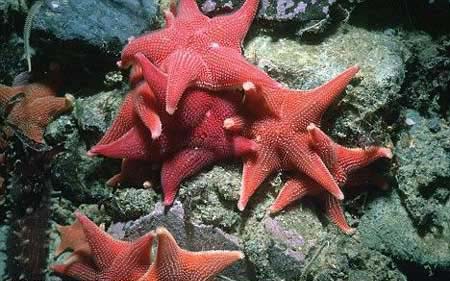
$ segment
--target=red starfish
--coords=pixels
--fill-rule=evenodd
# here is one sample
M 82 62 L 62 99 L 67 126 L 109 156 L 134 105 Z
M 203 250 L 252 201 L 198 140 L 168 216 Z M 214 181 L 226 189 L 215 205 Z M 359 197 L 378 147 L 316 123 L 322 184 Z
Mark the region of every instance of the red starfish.
M 114 239 L 102 229 L 98 227 L 84 215 L 76 213 L 77 220 L 73 225 L 64 227 L 59 227 L 62 238 L 61 246 L 57 252 L 60 253 L 64 247 L 73 249 L 72 255 L 68 258 L 64 264 L 57 264 L 52 266 L 51 269 L 60 274 L 75 278 L 79 280 L 100 280 L 111 281 L 115 280 L 132 281 L 138 280 L 148 269 L 151 263 L 150 256 L 150 251 L 154 237 L 152 233 L 146 235 L 133 242 L 127 242 Z
M 82 214 L 76 213 L 77 220 L 71 226 L 58 226 L 61 236 L 61 243 L 55 252 L 59 255 L 66 249 L 72 249 L 73 253 L 64 263 L 51 266 L 51 269 L 57 273 L 83 281 L 101 280 L 108 281 L 135 281 L 139 280 L 160 281 L 208 280 L 236 261 L 243 258 L 243 254 L 238 251 L 219 251 L 191 252 L 181 249 L 168 231 L 163 228 L 158 229 L 156 233 L 151 232 L 132 242 L 116 240 Z M 151 265 L 151 256 L 152 244 L 155 237 L 158 237 L 158 247 L 155 262 Z
M 360 174 L 358 170 L 368 165 L 379 158 L 392 158 L 392 152 L 389 148 L 371 146 L 364 149 L 354 148 L 347 148 L 335 143 L 322 131 L 313 124 L 309 124 L 308 129 L 310 135 L 312 144 L 327 166 L 340 187 L 347 186 L 355 186 L 367 180 L 367 173 Z M 293 202 L 307 195 L 318 196 L 329 218 L 335 224 L 344 232 L 351 235 L 355 230 L 349 226 L 346 220 L 341 206 L 341 202 L 320 187 L 317 183 L 308 178 L 300 176 L 289 180 L 287 182 L 270 208 L 272 214 L 280 211 Z
M 166 94 L 166 111 L 170 114 L 174 113 L 182 95 L 188 87 L 195 86 L 215 90 L 240 87 L 244 82 L 249 81 L 261 86 L 276 88 L 282 87 L 279 83 L 273 80 L 265 73 L 245 60 L 241 53 L 240 45 L 256 12 L 259 2 L 258 0 L 247 0 L 238 11 L 230 15 L 208 18 L 199 11 L 196 2 L 191 0 L 184 0 L 180 2 L 180 6 L 176 17 L 169 16 L 168 27 L 157 32 L 145 35 L 131 41 L 122 52 L 122 60 L 120 65 L 127 67 L 135 62 L 135 54 L 141 52 L 152 62 L 160 66 L 163 71 L 167 73 L 168 79 Z M 131 75 L 130 81 L 139 80 L 140 72 L 135 65 Z
M 237 114 L 237 106 L 240 100 L 240 95 L 236 92 L 228 94 L 226 98 L 222 99 L 203 91 L 192 89 L 189 94 L 181 101 L 180 108 L 173 117 L 163 111 L 160 116 L 163 121 L 163 132 L 159 139 L 150 142 L 146 137 L 146 132 L 142 125 L 139 125 L 139 120 L 133 119 L 138 124 L 132 125 L 131 129 L 120 137 L 110 143 L 97 145 L 90 150 L 92 154 L 101 154 L 109 157 L 158 162 L 162 162 L 161 182 L 164 195 L 164 202 L 167 206 L 172 204 L 180 184 L 183 180 L 215 162 L 241 156 L 256 149 L 254 142 L 242 137 L 226 132 L 222 126 L 225 119 Z M 135 59 L 140 65 L 145 78 L 155 91 L 155 96 L 161 97 L 167 83 L 166 75 L 153 66 L 143 55 L 138 54 Z M 115 184 L 117 178 L 130 177 L 123 171 L 111 181 Z M 128 122 L 116 121 L 112 125 L 123 124 Z M 119 114 L 118 118 L 129 118 L 129 116 Z M 121 127 L 116 132 L 124 132 Z M 154 101 L 160 105 L 165 101 L 160 102 Z
M 180 248 L 170 233 L 165 228 L 160 228 L 155 232 L 158 239 L 158 247 L 155 261 L 151 266 L 147 273 L 137 281 L 185 281 L 189 280 L 202 281 L 210 280 L 219 273 L 232 264 L 244 257 L 242 252 L 236 251 L 213 251 L 191 252 Z
M 75 98 L 69 94 L 64 97 L 56 97 L 56 91 L 54 85 L 42 83 L 31 83 L 33 84 L 20 85 L 11 87 L 0 85 L 0 106 L 7 109 L 10 107 L 6 118 L 7 124 L 14 128 L 31 140 L 39 144 L 44 144 L 43 134 L 46 127 L 53 119 L 56 116 L 71 109 Z
M 244 164 L 241 194 L 238 204 L 238 209 L 243 210 L 247 204 L 249 199 L 266 177 L 278 170 L 291 170 L 299 172 L 309 177 L 341 201 L 344 197 L 336 182 L 321 159 L 319 154 L 309 145 L 309 137 L 306 127 L 311 123 L 320 124 L 322 114 L 340 93 L 344 90 L 346 86 L 359 69 L 358 65 L 348 69 L 327 83 L 315 89 L 307 91 L 296 91 L 284 89 L 279 89 L 270 95 L 271 103 L 277 104 L 276 116 L 260 116 L 244 129 L 244 133 L 259 144 L 256 155 L 250 155 L 244 159 Z M 244 127 L 241 117 L 228 119 L 224 123 L 225 127 L 231 130 L 236 130 Z M 251 92 L 256 91 L 255 87 L 246 86 L 246 91 Z M 257 95 L 249 93 L 250 98 Z

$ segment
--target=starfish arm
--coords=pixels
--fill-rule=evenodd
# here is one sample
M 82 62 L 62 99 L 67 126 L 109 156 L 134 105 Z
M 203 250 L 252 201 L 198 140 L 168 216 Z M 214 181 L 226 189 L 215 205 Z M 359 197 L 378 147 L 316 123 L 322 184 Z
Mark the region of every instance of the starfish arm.
M 294 124 L 300 124 L 302 127 L 305 120 L 305 112 L 308 112 L 308 116 L 307 125 L 312 122 L 312 123 L 319 124 L 323 114 L 335 100 L 343 91 L 351 80 L 359 70 L 359 66 L 352 66 L 328 82 L 314 89 L 305 91 L 290 91 L 300 105 L 301 110 L 294 111 Z M 291 106 L 296 106 L 294 101 Z
M 30 103 L 24 102 L 14 107 L 8 116 L 7 121 L 9 124 L 18 129 L 27 137 L 37 143 L 44 143 L 43 134 L 46 126 L 58 115 L 71 109 L 73 104 L 73 96 L 67 94 L 66 97 L 55 97 L 49 96 L 39 98 L 31 101 Z
M 268 176 L 277 170 L 279 164 L 275 155 L 274 151 L 263 151 L 263 148 L 260 148 L 258 152 L 254 155 L 248 156 L 244 163 L 240 196 L 238 203 L 238 209 L 242 211 L 244 210 L 251 196 L 255 193 L 257 189 L 264 181 Z
M 150 87 L 154 90 L 156 95 L 157 95 L 158 99 L 162 99 L 163 96 L 159 95 L 159 93 L 165 93 L 167 86 L 167 74 L 164 73 L 144 56 L 142 53 L 137 53 L 134 57 L 136 61 L 140 66 L 142 70 L 142 74 L 144 78 L 147 82 Z
M 134 96 L 138 94 L 135 90 L 131 90 L 126 96 L 120 108 L 118 113 L 113 122 L 104 135 L 100 140 L 94 147 L 102 145 L 107 144 L 116 140 L 121 137 L 133 127 L 134 113 L 133 102 Z M 95 154 L 92 148 L 88 153 L 89 156 L 94 156 Z
M 59 274 L 75 278 L 78 280 L 96 280 L 97 274 L 92 266 L 87 263 L 81 262 L 74 262 L 76 263 L 64 264 L 57 264 L 50 266 L 50 269 Z
M 277 197 L 272 205 L 269 210 L 270 214 L 274 214 L 279 212 L 292 203 L 312 193 L 314 193 L 314 189 L 318 189 L 317 183 L 316 183 L 308 178 L 303 176 L 302 178 L 290 179 L 285 183 Z
M 212 152 L 201 148 L 187 149 L 179 152 L 170 159 L 169 159 L 163 163 L 161 173 L 161 183 L 164 195 L 164 205 L 168 206 L 172 205 L 181 182 L 185 179 L 195 174 L 205 167 L 213 163 L 215 158 Z
M 99 227 L 93 222 L 84 215 L 78 212 L 75 213 L 77 218 L 82 225 L 84 232 L 89 244 L 89 246 L 94 257 L 94 260 L 98 268 L 107 268 L 118 254 L 126 249 L 130 243 L 116 240 Z
M 169 10 L 165 10 L 164 12 L 165 26 L 166 28 L 170 28 L 174 23 L 175 19 L 175 15 Z
M 174 28 L 170 27 L 171 28 L 166 28 L 143 35 L 136 38 L 132 40 L 126 45 L 122 51 L 121 56 L 121 60 L 117 63 L 119 67 L 125 69 L 131 66 L 134 62 L 134 55 L 139 52 L 143 53 L 149 60 L 155 63 L 159 63 L 175 50 L 178 44 L 176 40 L 178 34 Z
M 160 118 L 156 111 L 156 106 L 157 100 L 149 86 L 145 81 L 139 85 L 137 90 L 138 94 L 134 96 L 133 102 L 135 111 L 139 116 L 142 122 L 148 129 L 151 133 L 151 139 L 157 139 L 161 134 L 162 130 L 162 126 Z
M 142 80 L 143 76 L 143 71 L 140 65 L 136 64 L 132 64 L 129 76 L 129 82 L 131 86 L 131 87 L 135 87 Z
M 314 124 L 310 123 L 307 128 L 314 149 L 328 168 L 332 169 L 337 163 L 336 147 L 334 142 L 319 128 Z
M 244 257 L 243 253 L 239 251 L 208 251 L 197 253 L 193 252 L 183 251 L 181 257 L 184 266 L 183 267 L 184 274 L 191 276 L 191 280 L 207 281 L 221 272 L 228 267 L 239 260 L 243 259 Z
M 92 155 L 102 155 L 110 158 L 121 159 L 125 158 L 137 160 L 149 160 L 151 156 L 150 146 L 147 139 L 145 129 L 141 126 L 137 127 L 133 127 L 120 138 L 110 143 L 101 145 L 96 145 L 90 149 L 89 153 Z
M 207 20 L 207 18 L 199 9 L 196 1 L 194 0 L 180 0 L 178 6 L 178 8 L 176 14 L 176 18 L 179 19 L 188 19 L 190 22 L 195 21 L 203 20 L 203 21 Z
M 212 18 L 211 38 L 218 40 L 221 40 L 224 45 L 228 47 L 237 48 L 235 49 L 240 50 L 243 41 L 256 14 L 259 4 L 259 0 L 246 0 L 243 4 L 240 9 L 230 14 Z
M 125 251 L 116 256 L 108 271 L 103 274 L 101 280 L 110 280 L 133 281 L 137 280 L 146 273 L 151 263 L 151 257 L 150 257 L 152 245 L 154 238 L 154 233 L 149 233 L 130 243 L 129 248 Z
M 383 158 L 392 159 L 392 153 L 389 148 L 372 146 L 363 149 L 359 148 L 348 148 L 338 145 L 337 146 L 337 157 L 339 165 L 348 174 L 356 169 L 365 167 L 366 166 L 378 159 Z
M 247 154 L 256 152 L 257 148 L 257 143 L 252 140 L 249 139 L 241 136 L 233 136 L 232 142 L 233 148 L 233 152 L 234 156 L 242 156 Z
M 214 74 L 212 83 L 204 86 L 213 90 L 227 89 L 228 88 L 242 87 L 245 82 L 251 82 L 259 88 L 281 88 L 281 84 L 271 78 L 263 71 L 256 66 L 250 63 L 237 51 L 229 47 L 215 46 L 217 47 L 211 46 L 207 55 L 204 56 L 204 60 L 210 72 Z M 201 84 L 197 86 L 202 86 Z
M 173 53 L 168 57 L 165 65 L 167 70 L 167 75 L 168 79 L 167 81 L 166 104 L 166 111 L 172 115 L 175 111 L 182 95 L 188 87 L 193 86 L 196 81 L 200 81 L 205 76 L 209 76 L 202 57 L 192 51 L 184 50 L 180 50 Z M 206 79 L 210 81 L 210 78 Z
M 291 152 L 287 155 L 292 164 L 298 171 L 307 175 L 341 201 L 345 197 L 333 177 L 323 162 L 317 154 L 313 152 L 308 151 L 308 149 L 304 147 L 300 147 L 297 145 L 303 141 L 300 139 L 290 145 L 286 146 L 286 151 Z
M 70 249 L 75 252 L 82 253 L 87 256 L 90 254 L 89 246 L 85 236 L 84 231 L 81 224 L 77 218 L 72 225 L 66 226 L 57 225 L 56 228 L 60 235 L 60 242 L 54 252 L 55 256 L 59 256 L 62 253 L 68 249 Z
M 162 281 L 185 280 L 207 281 L 238 260 L 243 258 L 243 254 L 238 251 L 220 251 L 190 252 L 180 248 L 171 234 L 164 228 L 157 229 L 158 244 L 157 255 L 155 261 L 151 266 L 149 270 L 139 281 Z
M 7 105 L 12 98 L 23 92 L 23 87 L 11 87 L 0 84 L 0 106 L 4 107 L 7 106 Z
M 334 224 L 345 233 L 349 235 L 353 234 L 356 230 L 355 229 L 350 227 L 347 222 L 341 205 L 341 202 L 334 197 L 329 194 L 325 194 L 325 207 L 327 215 Z

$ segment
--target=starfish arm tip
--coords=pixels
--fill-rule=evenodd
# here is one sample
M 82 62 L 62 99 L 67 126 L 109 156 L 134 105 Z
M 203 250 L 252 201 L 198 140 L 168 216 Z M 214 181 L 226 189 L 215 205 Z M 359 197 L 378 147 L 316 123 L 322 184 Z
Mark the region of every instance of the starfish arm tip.
M 165 197 L 163 203 L 164 206 L 168 207 L 172 206 L 174 201 L 174 197 L 172 196 L 168 196 L 170 195 L 166 196 Z
M 307 130 L 310 132 L 316 129 L 317 127 L 314 123 L 310 123 L 307 127 Z
M 343 232 L 348 235 L 352 235 L 356 233 L 356 228 L 349 228 L 347 229 L 343 229 Z
M 98 155 L 91 149 L 92 150 L 87 151 L 86 154 L 88 157 L 94 157 Z
M 65 98 L 66 104 L 65 102 L 65 107 L 68 109 L 72 108 L 75 102 L 75 97 L 73 95 L 69 94 L 65 94 Z
M 384 157 L 388 159 L 392 159 L 393 157 L 393 153 L 391 149 L 387 148 L 381 148 L 381 153 Z
M 175 113 L 176 109 L 177 108 L 167 105 L 166 106 L 166 111 L 169 115 L 173 115 Z
M 158 139 L 161 135 L 162 131 L 162 124 L 160 123 L 154 128 L 153 129 L 151 133 L 151 138 L 154 140 Z
M 244 211 L 244 210 L 246 207 L 246 202 L 243 202 L 243 200 L 239 200 L 238 204 L 237 205 L 238 210 L 240 211 Z
M 273 204 L 269 209 L 268 212 L 269 215 L 273 215 L 278 213 L 282 210 Z
M 254 91 L 256 91 L 256 87 L 254 83 L 250 81 L 247 81 L 242 84 L 242 86 L 243 90 L 247 92 Z

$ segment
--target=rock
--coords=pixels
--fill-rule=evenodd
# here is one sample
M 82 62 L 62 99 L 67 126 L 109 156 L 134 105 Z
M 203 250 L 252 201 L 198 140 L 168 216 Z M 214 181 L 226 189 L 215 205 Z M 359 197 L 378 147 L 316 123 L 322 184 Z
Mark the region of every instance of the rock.
M 332 15 L 331 11 L 336 5 L 336 0 L 262 0 L 257 14 L 256 19 L 278 24 L 285 23 L 291 23 L 283 25 L 287 29 L 292 30 L 299 35 L 301 35 L 306 32 L 312 32 L 317 33 L 323 31 Z M 198 0 L 200 9 L 206 14 L 211 16 L 216 14 L 227 13 L 231 11 L 236 10 L 244 3 L 244 0 Z M 347 15 L 343 7 L 340 10 Z
M 109 201 L 105 202 L 105 208 L 108 214 L 111 214 L 115 220 L 126 221 L 136 219 L 151 212 L 156 202 L 160 200 L 160 196 L 152 189 L 140 189 L 128 188 L 123 190 L 118 190 L 114 195 Z
M 218 250 L 241 250 L 239 238 L 236 236 L 228 234 L 215 227 L 197 224 L 189 222 L 189 219 L 185 216 L 184 207 L 178 200 L 174 204 L 168 211 L 160 201 L 155 205 L 152 213 L 137 220 L 126 223 L 121 230 L 117 225 L 111 227 L 109 232 L 119 237 L 124 234 L 123 238 L 130 240 L 135 239 L 149 232 L 154 230 L 158 227 L 164 226 L 173 234 L 179 245 L 183 248 L 193 251 Z M 248 270 L 244 262 L 239 262 L 223 272 L 222 274 L 237 281 L 242 280 L 247 280 Z
M 156 21 L 158 6 L 156 1 L 150 0 L 143 1 L 135 0 L 116 1 L 104 0 L 69 1 L 63 0 L 53 0 L 51 1 L 45 1 L 35 17 L 33 24 L 33 30 L 45 32 L 62 41 L 78 41 L 105 50 L 120 51 L 122 46 L 126 44 L 128 38 L 138 35 L 150 29 L 151 23 Z
M 377 198 L 370 204 L 370 208 L 361 219 L 359 230 L 361 234 L 362 243 L 391 257 L 400 264 L 409 265 L 411 269 L 422 273 L 424 277 L 435 274 L 440 271 L 444 271 L 442 277 L 446 276 L 450 267 L 450 250 L 449 245 L 450 233 L 448 227 L 442 232 L 419 234 L 414 226 L 413 222 L 402 204 L 397 192 L 393 191 L 391 195 Z M 420 276 L 415 274 L 416 280 L 422 280 Z M 437 280 L 445 280 L 436 276 Z
M 425 114 L 437 113 L 446 111 L 446 101 L 447 94 L 450 89 L 450 37 L 446 36 L 436 39 L 434 39 L 429 35 L 423 32 L 412 32 L 404 35 L 404 40 L 406 44 L 411 51 L 411 57 L 408 61 L 408 66 L 407 81 L 411 81 L 406 86 L 404 90 L 405 103 L 410 108 L 415 109 Z
M 0 279 L 6 279 L 8 275 L 7 272 L 7 258 L 8 260 L 7 251 L 7 246 L 6 248 L 8 234 L 10 227 L 6 225 L 1 225 L 0 228 Z
M 96 143 L 104 132 L 109 126 L 113 119 L 121 101 L 123 91 L 113 90 L 113 91 L 100 93 L 87 98 L 80 98 L 76 100 L 74 110 L 70 116 L 63 116 L 49 125 L 45 137 L 49 144 L 54 146 L 64 143 L 64 151 L 56 156 L 52 166 L 52 179 L 53 185 L 62 191 L 64 197 L 70 198 L 71 201 L 79 203 L 97 203 L 106 200 L 110 200 L 112 190 L 105 185 L 106 180 L 119 171 L 120 162 L 99 157 L 90 158 L 86 154 L 87 149 Z
M 274 40 L 266 35 L 260 35 L 250 40 L 245 50 L 245 54 L 249 59 L 254 61 L 274 78 L 286 84 L 292 88 L 303 89 L 311 89 L 329 80 L 348 67 L 357 64 L 362 68 L 348 88 L 337 108 L 329 110 L 332 122 L 336 124 L 332 133 L 342 139 L 357 139 L 359 143 L 373 143 L 373 139 L 361 140 L 359 138 L 368 138 L 369 134 L 379 138 L 378 143 L 386 137 L 386 125 L 383 119 L 383 114 L 388 108 L 397 104 L 400 97 L 400 92 L 405 75 L 405 62 L 409 56 L 408 50 L 395 34 L 367 30 L 352 26 L 343 26 L 334 33 L 327 37 L 319 44 L 306 44 L 290 39 L 285 38 Z
M 23 52 L 23 40 L 15 34 L 12 34 L 8 37 L 0 36 L 0 52 L 2 55 L 2 63 L 0 63 L 0 84 L 11 85 L 14 79 L 17 75 L 25 70 L 25 61 L 22 60 Z
M 450 196 L 450 192 L 448 183 L 450 179 L 450 124 L 442 118 L 434 117 L 428 119 L 413 110 L 406 110 L 401 117 L 405 119 L 409 119 L 414 120 L 414 125 L 404 128 L 400 134 L 394 150 L 397 158 L 398 166 L 397 176 L 398 186 L 398 190 L 404 204 L 415 225 L 428 232 L 434 227 L 438 227 L 442 232 L 450 228 L 446 222 L 450 219 L 450 205 L 447 203 Z M 436 130 L 437 125 L 440 129 Z
M 225 167 L 215 166 L 210 171 L 206 171 L 191 179 L 181 186 L 179 194 L 179 198 L 188 206 L 189 214 L 193 221 L 205 224 L 217 226 L 226 229 L 231 229 L 237 226 L 240 219 L 240 213 L 236 207 L 236 203 L 239 196 L 240 183 L 241 175 L 239 169 L 234 166 L 229 166 Z

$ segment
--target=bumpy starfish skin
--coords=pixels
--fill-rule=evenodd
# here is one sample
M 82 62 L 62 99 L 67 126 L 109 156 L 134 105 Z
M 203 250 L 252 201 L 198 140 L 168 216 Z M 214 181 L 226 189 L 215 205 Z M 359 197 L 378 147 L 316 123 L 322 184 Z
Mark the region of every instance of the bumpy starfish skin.
M 214 41 L 220 45 L 240 51 L 242 42 L 257 11 L 259 0 L 247 0 L 239 10 L 231 14 L 210 18 L 202 14 L 194 0 L 180 0 L 177 11 L 174 10 L 165 12 L 166 18 L 166 27 L 160 30 L 143 35 L 132 40 L 125 47 L 122 53 L 120 65 L 124 67 L 128 67 L 132 64 L 136 53 L 142 53 L 152 62 L 158 65 L 172 53 L 177 49 L 182 48 L 200 49 L 210 46 Z
M 139 279 L 148 269 L 150 265 L 150 251 L 153 240 L 153 234 L 151 233 L 140 238 L 133 242 L 127 242 L 116 240 L 97 226 L 85 216 L 79 213 L 76 213 L 77 220 L 74 225 L 66 227 L 62 234 L 64 246 L 75 248 L 73 253 L 64 264 L 58 264 L 51 266 L 52 270 L 60 274 L 81 280 L 100 280 L 111 281 L 115 280 L 134 281 Z M 67 240 L 68 236 L 77 241 L 88 241 L 84 243 L 75 243 L 75 246 L 70 244 Z M 82 231 L 80 233 L 80 228 L 77 224 L 81 225 Z M 71 229 L 75 233 L 68 234 Z
M 53 272 L 83 281 L 101 280 L 106 281 L 135 281 L 140 280 L 163 281 L 208 280 L 236 261 L 243 258 L 243 253 L 236 251 L 219 251 L 191 252 L 181 249 L 168 231 L 163 228 L 158 229 L 156 233 L 151 232 L 132 242 L 127 242 L 114 239 L 102 229 L 98 227 L 84 215 L 76 213 L 77 221 L 69 226 L 58 226 L 61 236 L 61 243 L 55 253 L 59 254 L 67 248 L 73 250 L 72 254 L 64 263 L 51 266 Z M 151 265 L 151 250 L 155 236 L 158 240 L 158 247 L 155 262 Z
M 137 53 L 135 57 L 141 68 L 143 76 L 154 91 L 155 100 L 143 102 L 145 106 L 152 103 L 151 107 L 159 110 L 163 126 L 162 134 L 157 140 L 149 141 L 146 135 L 146 128 L 140 124 L 141 117 L 135 118 L 130 118 L 130 114 L 119 114 L 118 118 L 123 118 L 127 121 L 115 121 L 109 131 L 120 132 L 109 135 L 117 136 L 125 131 L 121 126 L 126 123 L 128 131 L 110 143 L 102 144 L 104 138 L 90 150 L 90 154 L 99 154 L 109 157 L 160 163 L 162 163 L 161 180 L 164 197 L 164 202 L 167 206 L 172 204 L 181 182 L 186 178 L 196 173 L 205 167 L 219 161 L 242 156 L 256 149 L 256 144 L 252 141 L 240 136 L 227 132 L 222 126 L 225 119 L 238 114 L 237 110 L 241 97 L 239 92 L 228 93 L 225 98 L 220 98 L 203 91 L 192 89 L 187 91 L 191 92 L 180 102 L 180 108 L 175 115 L 169 115 L 164 110 L 164 100 L 160 100 L 163 95 L 167 82 L 166 75 L 153 66 L 143 55 Z M 117 184 L 121 178 L 133 178 L 123 169 L 120 174 L 111 179 L 110 183 Z M 133 107 L 125 103 L 129 108 Z M 127 96 L 126 100 L 131 100 Z M 116 130 L 115 126 L 120 126 Z M 144 178 L 140 176 L 136 178 Z
M 310 123 L 320 124 L 322 115 L 329 106 L 344 89 L 351 79 L 359 70 L 359 66 L 353 66 L 348 69 L 327 83 L 315 89 L 307 91 L 296 91 L 284 89 L 275 90 L 271 95 L 271 102 L 278 105 L 278 110 L 275 115 L 260 116 L 243 129 L 246 136 L 258 143 L 257 154 L 247 156 L 244 160 L 244 164 L 241 194 L 238 204 L 238 209 L 243 210 L 251 197 L 260 185 L 269 175 L 278 170 L 296 171 L 311 178 L 338 199 L 343 200 L 343 194 L 317 152 L 309 144 L 309 135 L 306 128 Z M 224 126 L 230 130 L 234 130 L 234 127 L 242 127 L 241 117 L 225 120 Z M 246 87 L 248 92 L 255 91 L 254 87 Z
M 243 258 L 243 254 L 238 251 L 215 251 L 191 252 L 180 248 L 170 233 L 165 228 L 161 228 L 156 231 L 158 242 L 158 246 L 156 258 L 147 273 L 137 281 L 185 281 L 189 280 L 204 281 L 210 280 L 219 273 L 237 261 Z
M 365 174 L 360 175 L 359 170 L 380 158 L 392 159 L 392 153 L 389 148 L 371 146 L 364 149 L 354 148 L 346 148 L 335 143 L 323 132 L 312 123 L 307 128 L 311 138 L 311 142 L 314 147 L 327 166 L 340 187 L 351 186 L 363 182 L 359 179 Z M 325 209 L 327 215 L 331 220 L 335 224 L 345 233 L 350 234 L 354 232 L 354 229 L 350 227 L 346 221 L 340 202 L 326 191 L 325 193 L 319 185 L 308 178 L 299 176 L 289 180 L 282 189 L 270 209 L 270 213 L 277 213 L 293 202 L 308 195 L 317 196 L 320 200 Z
M 246 61 L 241 54 L 240 45 L 256 12 L 259 2 L 258 0 L 247 0 L 241 8 L 233 14 L 211 18 L 204 16 L 198 9 L 196 2 L 192 0 L 185 0 L 180 2 L 179 10 L 176 17 L 170 17 L 168 28 L 134 39 L 127 45 L 122 53 L 121 65 L 128 66 L 134 63 L 136 53 L 141 53 L 162 69 L 168 76 L 166 99 L 166 111 L 170 114 L 174 113 L 182 96 L 187 88 L 191 86 L 196 86 L 214 90 L 240 87 L 245 81 L 251 81 L 256 84 L 276 88 L 282 86 L 255 66 Z M 140 71 L 134 66 L 130 80 L 139 80 Z
M 6 118 L 7 123 L 18 130 L 27 137 L 37 143 L 44 143 L 43 133 L 47 125 L 58 115 L 71 109 L 74 99 L 70 94 L 63 97 L 55 97 L 56 93 L 53 87 L 39 83 L 32 83 L 32 84 L 9 87 L 0 85 L 0 106 L 5 107 L 12 106 Z

